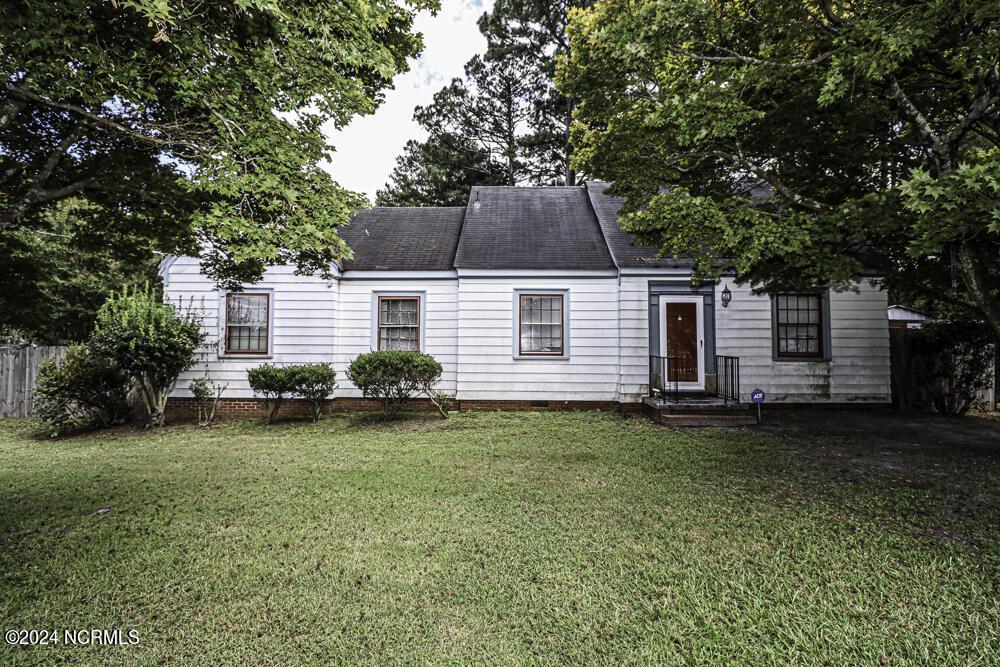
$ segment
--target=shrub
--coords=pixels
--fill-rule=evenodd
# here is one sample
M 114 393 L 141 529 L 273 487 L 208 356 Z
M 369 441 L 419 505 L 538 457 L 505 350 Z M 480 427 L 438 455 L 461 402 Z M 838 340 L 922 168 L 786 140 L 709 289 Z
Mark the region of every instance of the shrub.
M 921 329 L 908 332 L 909 343 L 913 353 L 914 374 L 929 397 L 936 411 L 948 415 L 962 415 L 972 407 L 979 393 L 991 385 L 995 349 L 987 326 L 972 322 L 938 322 L 927 324 Z
M 281 370 L 286 372 L 291 376 L 290 385 L 290 393 L 309 402 L 311 415 L 314 422 L 318 422 L 322 414 L 322 410 L 325 402 L 337 387 L 336 380 L 336 373 L 331 365 L 323 363 L 314 363 L 287 367 Z
M 125 290 L 108 300 L 98 311 L 95 332 L 90 343 L 94 352 L 109 359 L 114 359 L 122 370 L 129 375 L 141 398 L 151 426 L 163 425 L 166 401 L 179 375 L 194 363 L 194 353 L 205 337 L 200 322 L 191 310 L 184 312 L 170 304 L 161 302 L 148 286 L 143 290 Z
M 428 389 L 441 377 L 442 366 L 431 356 L 417 352 L 403 351 L 379 351 L 360 355 L 353 360 L 347 370 L 347 377 L 363 392 L 364 396 L 382 400 L 384 417 L 390 421 L 416 392 Z
M 289 373 L 288 367 L 280 367 L 266 363 L 248 370 L 248 382 L 255 395 L 263 396 L 265 400 L 266 414 L 265 420 L 267 424 L 272 423 L 286 396 L 292 393 L 294 377 Z
M 42 366 L 35 388 L 35 403 L 37 414 L 51 429 L 53 436 L 125 422 L 129 412 L 127 400 L 129 378 L 114 361 L 97 355 L 85 345 L 75 345 L 68 348 L 60 365 L 50 359 Z
M 220 399 L 229 383 L 220 385 L 213 383 L 206 378 L 198 378 L 190 384 L 189 388 L 198 406 L 198 422 L 200 426 L 208 426 L 214 419 Z

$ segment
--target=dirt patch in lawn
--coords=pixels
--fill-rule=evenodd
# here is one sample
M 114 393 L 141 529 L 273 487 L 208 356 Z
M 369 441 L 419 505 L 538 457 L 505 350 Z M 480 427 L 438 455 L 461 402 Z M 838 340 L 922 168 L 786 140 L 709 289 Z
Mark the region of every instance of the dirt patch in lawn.
M 809 475 L 850 486 L 895 488 L 910 492 L 916 503 L 913 511 L 928 511 L 948 523 L 997 514 L 1000 503 L 1000 421 L 989 416 L 942 417 L 938 415 L 892 411 L 838 411 L 804 410 L 785 414 L 770 415 L 757 430 L 774 438 L 779 447 L 787 452 L 792 466 Z M 928 534 L 933 537 L 964 541 L 961 528 L 932 530 Z M 934 499 L 933 506 L 921 508 L 923 498 Z

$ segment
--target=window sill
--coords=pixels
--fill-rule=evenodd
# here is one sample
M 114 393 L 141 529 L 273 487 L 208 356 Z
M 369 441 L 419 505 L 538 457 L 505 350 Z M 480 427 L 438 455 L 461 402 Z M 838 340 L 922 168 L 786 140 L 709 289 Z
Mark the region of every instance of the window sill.
M 829 357 L 795 357 L 773 356 L 772 361 L 780 363 L 829 363 L 833 360 Z
M 520 361 L 568 361 L 571 357 L 568 355 L 512 355 L 513 360 Z
M 229 353 L 218 353 L 217 358 L 222 359 L 240 359 L 263 360 L 274 358 L 272 354 L 259 354 L 255 353 L 251 354 Z

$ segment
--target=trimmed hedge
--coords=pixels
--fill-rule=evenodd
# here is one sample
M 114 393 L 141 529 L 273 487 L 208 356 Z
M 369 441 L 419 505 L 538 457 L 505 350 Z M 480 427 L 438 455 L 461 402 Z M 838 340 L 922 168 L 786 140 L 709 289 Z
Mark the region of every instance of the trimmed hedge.
M 353 360 L 347 370 L 347 375 L 351 382 L 363 392 L 364 396 L 378 399 L 383 402 L 383 411 L 385 419 L 392 420 L 409 399 L 419 392 L 431 392 L 434 384 L 440 379 L 443 370 L 441 364 L 430 355 L 409 351 L 378 351 L 360 355 Z
M 319 421 L 324 403 L 333 393 L 336 387 L 336 373 L 330 364 L 315 363 L 289 366 L 278 366 L 271 364 L 264 364 L 248 370 L 248 381 L 255 394 L 264 397 L 267 410 L 266 424 L 273 422 L 282 404 L 287 397 L 299 397 L 309 402 L 311 415 L 314 421 Z

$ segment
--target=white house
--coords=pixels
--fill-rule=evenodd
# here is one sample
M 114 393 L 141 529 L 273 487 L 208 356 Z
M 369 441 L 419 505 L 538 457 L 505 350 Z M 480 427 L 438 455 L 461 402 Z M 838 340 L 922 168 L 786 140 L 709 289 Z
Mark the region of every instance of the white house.
M 338 400 L 361 397 L 343 373 L 355 356 L 376 349 L 418 349 L 434 356 L 445 368 L 439 389 L 454 396 L 462 407 L 629 406 L 639 405 L 651 389 L 716 394 L 737 383 L 739 398 L 745 402 L 754 388 L 763 389 L 769 403 L 889 403 L 890 363 L 886 294 L 866 275 L 847 291 L 825 289 L 760 296 L 726 278 L 708 285 L 692 285 L 690 264 L 680 259 L 655 259 L 655 249 L 636 246 L 616 222 L 620 201 L 605 194 L 605 183 L 590 183 L 585 187 L 474 187 L 467 206 L 450 208 L 376 208 L 359 213 L 342 232 L 355 257 L 336 268 L 333 280 L 295 275 L 292 267 L 269 268 L 262 281 L 235 294 L 219 290 L 201 271 L 196 257 L 170 257 L 160 265 L 167 299 L 201 303 L 213 346 L 179 382 L 173 397 L 186 398 L 189 380 L 204 374 L 230 384 L 226 396 L 248 405 L 247 369 L 264 361 L 286 364 L 320 361 L 333 363 L 339 376 Z

